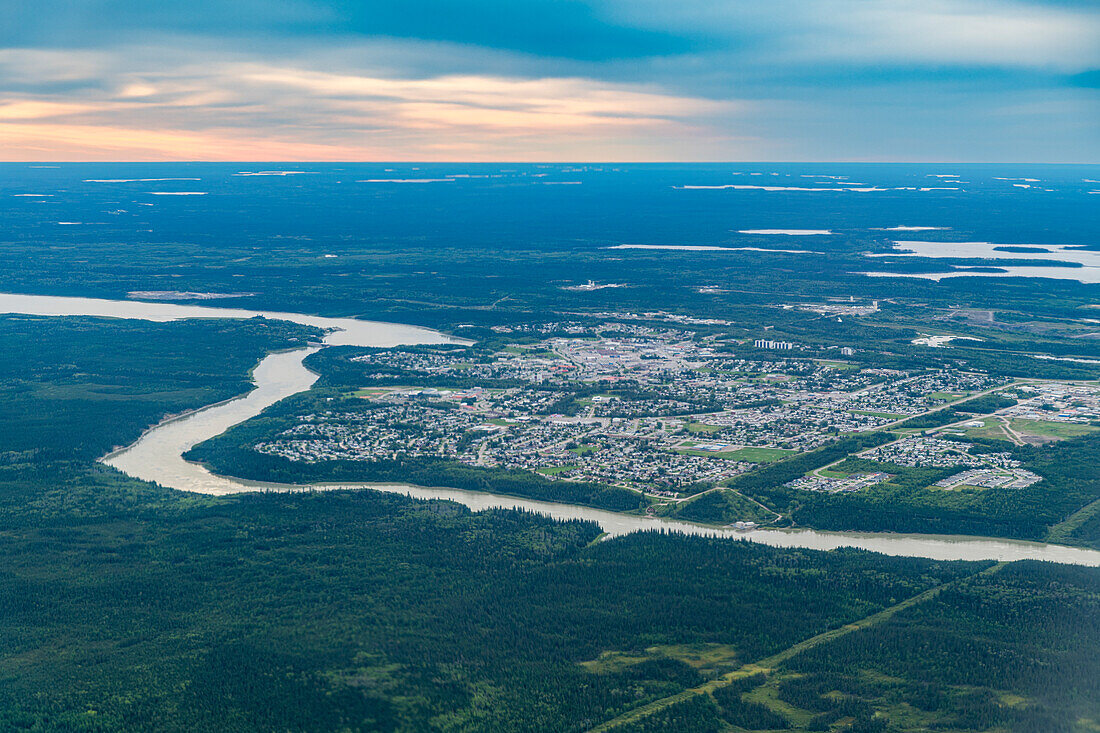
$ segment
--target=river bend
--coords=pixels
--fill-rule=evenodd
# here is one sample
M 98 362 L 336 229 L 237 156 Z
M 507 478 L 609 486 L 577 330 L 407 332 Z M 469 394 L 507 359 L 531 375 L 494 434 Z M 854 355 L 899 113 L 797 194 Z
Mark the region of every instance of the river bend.
M 911 556 L 942 560 L 986 560 L 1009 561 L 1031 559 L 1100 567 L 1100 551 L 1057 545 L 985 537 L 853 532 L 832 532 L 803 529 L 761 529 L 749 531 L 710 527 L 670 519 L 628 515 L 592 508 L 447 488 L 429 488 L 400 484 L 327 484 L 305 485 L 247 481 L 212 474 L 204 467 L 181 458 L 188 449 L 254 416 L 280 400 L 310 388 L 317 376 L 303 366 L 304 357 L 324 346 L 272 354 L 261 360 L 252 373 L 256 388 L 243 396 L 165 421 L 145 432 L 136 442 L 100 460 L 128 475 L 178 490 L 217 495 L 257 491 L 289 491 L 367 488 L 404 494 L 423 499 L 448 499 L 476 510 L 502 507 L 524 509 L 558 519 L 582 519 L 596 522 L 611 536 L 646 530 L 672 530 L 698 535 L 732 537 L 779 547 L 795 547 L 824 550 L 852 547 L 898 556 Z M 52 316 L 92 316 L 164 321 L 192 318 L 247 318 L 261 316 L 329 329 L 323 344 L 383 347 L 410 344 L 454 343 L 458 341 L 436 331 L 407 325 L 288 313 L 151 302 L 8 294 L 0 294 L 0 313 Z

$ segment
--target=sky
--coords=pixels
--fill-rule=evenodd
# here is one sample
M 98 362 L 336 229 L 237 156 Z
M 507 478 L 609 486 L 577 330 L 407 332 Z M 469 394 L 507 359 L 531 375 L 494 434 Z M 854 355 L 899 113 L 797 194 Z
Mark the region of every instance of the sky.
M 795 161 L 1100 162 L 1100 0 L 197 0 L 0 0 L 0 160 L 473 161 Z

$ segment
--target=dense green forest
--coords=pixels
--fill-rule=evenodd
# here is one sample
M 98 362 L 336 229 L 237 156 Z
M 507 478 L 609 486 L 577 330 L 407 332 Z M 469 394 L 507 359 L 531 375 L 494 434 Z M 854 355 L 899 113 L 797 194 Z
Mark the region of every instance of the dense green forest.
M 117 517 L 111 522 L 25 530 L 5 545 L 4 618 L 2 705 L 11 721 L 107 730 L 256 730 L 377 729 L 581 730 L 647 700 L 673 693 L 697 679 L 664 665 L 593 672 L 578 665 L 609 650 L 677 657 L 692 649 L 722 652 L 731 662 L 750 661 L 972 570 L 964 564 L 888 558 L 857 552 L 791 552 L 745 543 L 655 534 L 634 535 L 586 547 L 600 531 L 588 524 L 562 524 L 512 511 L 475 514 L 449 503 L 426 503 L 374 492 L 324 494 L 258 495 L 172 507 L 147 517 Z M 64 653 L 39 656 L 45 648 Z
M 779 697 L 802 708 L 826 715 L 844 704 L 883 717 L 884 728 L 968 730 L 1073 731 L 1095 726 L 1100 690 L 1097 656 L 1100 651 L 1100 576 L 1094 570 L 1021 561 L 990 575 L 979 575 L 948 588 L 928 602 L 902 612 L 888 622 L 791 659 L 780 676 Z
M 676 504 L 670 516 L 704 524 L 727 525 L 735 521 L 752 521 L 762 525 L 776 522 L 778 515 L 736 492 L 725 489 L 716 489 L 705 493 L 697 498 Z
M 979 731 L 1034 720 L 1067 729 L 1096 711 L 1096 570 L 1024 565 L 977 577 L 990 563 L 947 563 L 851 551 L 784 550 L 736 541 L 647 532 L 603 541 L 595 524 L 552 520 L 516 511 L 471 512 L 458 505 L 366 491 L 242 495 L 222 498 L 188 495 L 132 480 L 91 462 L 115 444 L 128 442 L 162 416 L 236 394 L 247 387 L 247 371 L 265 351 L 294 345 L 309 334 L 298 328 L 260 321 L 151 324 L 125 321 L 3 318 L 2 404 L 10 404 L 0 444 L 0 729 L 42 731 L 584 730 L 683 692 L 950 583 L 949 588 L 888 621 L 803 652 L 750 688 L 667 706 L 631 724 L 638 730 L 723 730 L 786 720 L 796 728 L 924 730 L 929 717 L 908 717 L 908 704 Z M 843 645 L 844 670 L 818 667 L 831 644 Z M 924 702 L 928 670 L 937 670 L 947 691 Z M 879 688 L 854 688 L 866 670 L 883 670 Z M 1064 666 L 1076 679 L 1063 695 L 1052 692 Z M 976 649 L 988 660 L 957 677 Z M 1027 659 L 1026 674 L 1015 675 L 1015 659 Z M 826 681 L 797 685 L 795 674 Z
M 246 321 L 192 320 L 158 324 L 133 320 L 0 316 L 0 433 L 3 437 L 3 468 L 8 471 L 52 461 L 87 461 L 134 440 L 143 429 L 170 415 L 242 394 L 252 389 L 248 371 L 269 351 L 304 347 L 307 340 L 318 335 L 317 330 L 284 322 L 258 318 Z
M 660 730 L 678 726 L 688 730 L 799 730 L 856 733 L 941 730 L 950 731 L 1008 730 L 1041 733 L 1093 730 L 1100 694 L 1096 656 L 1100 646 L 1100 587 L 1095 570 L 1022 562 L 997 567 L 942 586 L 921 602 L 887 613 L 855 633 L 841 634 L 825 643 L 809 644 L 796 655 L 779 655 L 746 668 L 750 671 L 701 684 L 628 713 L 604 728 L 618 732 Z
M 899 424 L 898 428 L 918 428 L 922 429 L 947 425 L 965 418 L 973 414 L 989 413 L 1017 404 L 1015 399 L 997 394 L 990 394 L 960 402 L 953 405 L 924 415 L 913 417 Z
M 1100 447 L 1100 436 L 1092 435 L 1046 445 L 1013 447 L 1015 456 L 1045 479 L 1027 488 L 1009 491 L 958 490 L 938 491 L 924 488 L 948 472 L 931 469 L 905 469 L 893 480 L 856 493 L 839 495 L 795 490 L 774 482 L 764 482 L 757 478 L 764 471 L 743 476 L 731 483 L 735 488 L 781 511 L 788 511 L 795 523 L 825 529 L 985 535 L 1041 540 L 1082 508 L 1100 499 L 1100 467 L 1095 459 Z M 1095 521 L 1088 521 L 1059 534 L 1058 541 L 1100 547 L 1100 536 Z M 849 458 L 839 469 L 871 471 L 899 469 Z M 766 470 L 780 471 L 785 462 L 771 465 Z

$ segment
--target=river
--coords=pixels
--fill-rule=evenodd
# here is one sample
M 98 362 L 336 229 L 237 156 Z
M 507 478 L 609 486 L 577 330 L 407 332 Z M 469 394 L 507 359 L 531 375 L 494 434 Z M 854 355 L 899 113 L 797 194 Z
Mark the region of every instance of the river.
M 1028 559 L 1100 567 L 1100 552 L 1082 548 L 983 537 L 852 532 L 830 532 L 805 529 L 759 529 L 750 531 L 711 527 L 661 518 L 635 516 L 584 507 L 446 488 L 429 488 L 398 484 L 339 484 L 297 485 L 247 481 L 212 474 L 202 466 L 182 460 L 184 451 L 254 416 L 273 403 L 309 388 L 317 377 L 303 365 L 304 358 L 323 346 L 272 354 L 261 360 L 252 373 L 256 388 L 246 395 L 165 421 L 145 432 L 134 444 L 105 456 L 101 461 L 129 475 L 179 490 L 216 495 L 258 491 L 291 491 L 371 488 L 426 499 L 448 499 L 476 510 L 502 507 L 523 509 L 558 519 L 579 519 L 597 522 L 610 537 L 645 530 L 672 530 L 698 535 L 731 537 L 781 547 L 796 547 L 825 550 L 852 547 L 898 556 L 911 556 L 942 560 L 987 560 L 1010 561 Z M 286 313 L 150 302 L 9 294 L 0 294 L 0 313 L 55 316 L 94 316 L 166 321 L 188 318 L 248 318 L 260 315 L 333 330 L 324 338 L 324 345 L 386 346 L 456 342 L 442 333 L 413 326 Z

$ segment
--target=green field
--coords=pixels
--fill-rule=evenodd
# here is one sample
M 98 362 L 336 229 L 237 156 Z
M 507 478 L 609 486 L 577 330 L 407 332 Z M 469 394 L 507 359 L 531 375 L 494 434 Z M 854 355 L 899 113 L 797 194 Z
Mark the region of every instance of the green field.
M 1004 440 L 1009 440 L 1009 436 L 1004 431 L 1001 424 L 997 421 L 993 420 L 984 420 L 986 426 L 978 428 L 968 428 L 962 433 L 965 437 L 978 438 L 988 438 Z M 944 432 L 952 432 L 958 434 L 955 430 Z
M 934 392 L 927 395 L 930 399 L 936 399 L 948 401 L 954 401 L 966 397 L 967 393 Z
M 366 398 L 372 398 L 383 395 L 391 391 L 391 388 L 363 388 L 352 391 L 351 395 L 355 397 Z
M 816 362 L 824 366 L 829 366 L 838 369 L 843 369 L 850 370 L 859 369 L 859 366 L 851 363 L 845 362 L 817 359 Z
M 731 460 L 737 460 L 734 455 L 738 451 L 707 451 L 677 448 L 676 452 L 686 455 L 701 457 Z
M 702 494 L 690 500 L 676 504 L 668 514 L 675 517 L 708 524 L 727 525 L 737 521 L 752 521 L 762 525 L 776 520 L 777 515 L 736 491 L 725 489 L 717 489 Z
M 546 475 L 555 476 L 568 471 L 576 469 L 577 465 L 565 465 L 561 466 L 545 467 L 537 469 L 537 472 Z
M 689 433 L 698 434 L 710 434 L 722 430 L 722 426 L 718 426 L 701 423 L 689 423 L 686 427 Z
M 778 461 L 797 452 L 793 450 L 775 448 L 757 447 L 746 447 L 729 453 L 729 457 L 742 461 L 760 463 L 770 463 Z
M 1022 437 L 1034 436 L 1042 438 L 1061 439 L 1075 438 L 1100 432 L 1100 428 L 1091 425 L 1083 424 L 1023 419 L 1012 419 L 1010 423 L 1011 428 Z M 983 438 L 1010 439 L 999 422 L 986 419 L 984 427 L 967 429 L 965 434 L 969 437 Z
M 1100 431 L 1100 428 L 1087 424 L 1067 423 L 1048 421 L 1019 419 L 1011 421 L 1011 428 L 1022 435 L 1030 435 L 1050 437 L 1062 439 L 1072 438 L 1090 434 Z

